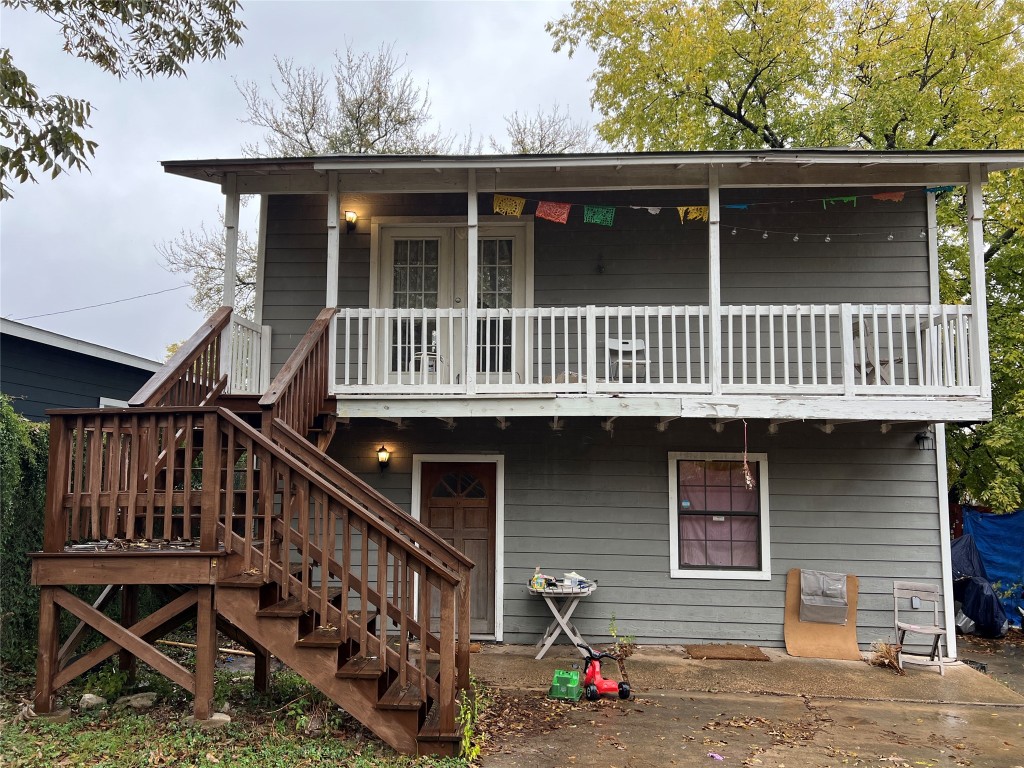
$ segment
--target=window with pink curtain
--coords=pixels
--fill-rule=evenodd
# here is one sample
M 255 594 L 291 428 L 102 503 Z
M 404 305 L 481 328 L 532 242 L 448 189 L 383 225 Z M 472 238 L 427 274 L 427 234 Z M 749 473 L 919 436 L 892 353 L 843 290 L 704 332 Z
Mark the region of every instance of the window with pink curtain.
M 680 568 L 694 568 L 755 570 L 760 568 L 760 520 L 758 463 L 749 463 L 755 486 L 748 489 L 741 461 L 709 459 L 680 459 L 678 463 L 679 535 Z

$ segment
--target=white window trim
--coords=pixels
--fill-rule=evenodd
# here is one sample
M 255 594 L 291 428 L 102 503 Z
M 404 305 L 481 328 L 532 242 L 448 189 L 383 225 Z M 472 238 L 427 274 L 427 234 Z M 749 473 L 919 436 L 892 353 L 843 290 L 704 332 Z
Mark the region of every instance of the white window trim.
M 495 612 L 494 635 L 472 635 L 472 639 L 492 639 L 497 642 L 503 642 L 504 563 L 505 477 L 504 456 L 500 454 L 413 454 L 412 481 L 410 507 L 413 518 L 419 521 L 421 517 L 422 491 L 422 463 L 492 463 L 496 465 L 495 514 Z
M 744 453 L 704 452 L 668 452 L 670 578 L 753 580 L 771 580 L 769 504 L 767 453 L 747 453 L 748 462 L 759 464 L 758 478 L 759 482 L 761 566 L 760 570 L 722 569 L 685 569 L 679 567 L 678 480 L 678 460 L 712 460 L 743 461 Z

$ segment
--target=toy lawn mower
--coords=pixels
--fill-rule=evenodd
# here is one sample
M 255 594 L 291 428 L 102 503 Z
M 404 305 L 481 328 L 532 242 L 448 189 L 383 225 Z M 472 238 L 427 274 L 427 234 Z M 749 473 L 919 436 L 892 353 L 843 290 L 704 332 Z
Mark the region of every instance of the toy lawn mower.
M 601 695 L 617 694 L 619 698 L 624 700 L 630 698 L 631 690 L 622 659 L 612 654 L 604 652 L 597 653 L 586 644 L 576 644 L 585 652 L 584 659 L 584 694 L 589 701 L 597 700 Z M 623 679 L 619 682 L 602 677 L 600 660 L 603 658 L 614 660 L 618 665 L 620 673 Z

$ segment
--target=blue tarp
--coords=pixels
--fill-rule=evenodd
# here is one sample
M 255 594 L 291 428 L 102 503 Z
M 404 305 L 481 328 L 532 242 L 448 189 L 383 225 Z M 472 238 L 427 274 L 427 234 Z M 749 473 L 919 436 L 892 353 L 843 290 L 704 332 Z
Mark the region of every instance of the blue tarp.
M 990 581 L 995 591 L 1000 597 L 1009 621 L 1019 628 L 1022 623 L 1017 607 L 1024 607 L 1024 510 L 1003 514 L 984 513 L 964 505 L 963 510 L 964 533 L 972 535 Z

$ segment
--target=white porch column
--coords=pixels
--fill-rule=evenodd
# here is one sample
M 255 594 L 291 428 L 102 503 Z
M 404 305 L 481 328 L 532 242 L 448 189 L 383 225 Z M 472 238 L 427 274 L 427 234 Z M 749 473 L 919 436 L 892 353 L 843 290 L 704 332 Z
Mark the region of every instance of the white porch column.
M 340 214 L 338 180 L 338 171 L 328 171 L 327 232 L 326 277 L 326 307 L 338 307 L 338 284 L 340 273 L 340 233 L 339 226 Z
M 709 290 L 710 376 L 713 395 L 720 395 L 722 391 L 721 271 L 720 262 L 720 215 L 719 172 L 716 166 L 710 165 L 708 171 L 709 217 L 709 279 L 708 286 Z
M 970 167 L 970 180 L 967 191 L 968 239 L 970 264 L 972 316 L 971 333 L 972 359 L 974 366 L 973 374 L 975 382 L 980 385 L 982 397 L 991 397 L 991 388 L 987 320 L 987 300 L 984 257 L 985 251 L 983 224 L 984 207 L 981 187 L 985 176 L 980 165 L 973 163 Z
M 469 169 L 467 188 L 467 284 L 466 301 L 467 321 L 465 366 L 466 374 L 466 394 L 476 393 L 477 341 L 478 274 L 478 210 L 476 173 L 474 169 Z
M 235 173 L 228 173 L 223 186 L 225 197 L 225 213 L 224 217 L 225 235 L 225 256 L 222 306 L 235 307 L 235 300 L 237 277 L 237 266 L 238 232 L 240 199 L 237 190 L 237 177 Z
M 339 300 L 340 256 L 340 218 L 339 175 L 337 171 L 328 171 L 327 232 L 328 230 L 326 262 L 326 292 L 325 307 L 337 308 Z M 334 391 L 336 383 L 337 331 L 337 322 L 333 319 L 328 330 L 329 339 L 328 348 L 328 363 L 329 391 Z

